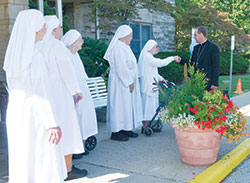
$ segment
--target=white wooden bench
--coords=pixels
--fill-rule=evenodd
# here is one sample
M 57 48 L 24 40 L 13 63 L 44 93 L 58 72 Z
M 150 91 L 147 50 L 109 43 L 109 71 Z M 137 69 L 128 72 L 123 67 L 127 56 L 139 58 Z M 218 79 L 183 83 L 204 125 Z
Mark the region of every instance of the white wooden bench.
M 87 84 L 91 95 L 94 103 L 95 108 L 104 107 L 102 106 L 107 106 L 107 91 L 104 79 L 101 77 L 92 77 L 87 79 Z

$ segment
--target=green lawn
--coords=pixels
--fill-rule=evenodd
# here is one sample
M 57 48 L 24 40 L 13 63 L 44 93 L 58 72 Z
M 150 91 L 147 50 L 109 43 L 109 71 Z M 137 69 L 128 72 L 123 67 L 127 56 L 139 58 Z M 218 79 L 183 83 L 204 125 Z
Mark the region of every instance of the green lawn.
M 250 91 L 250 67 L 247 73 L 248 74 L 240 75 L 233 75 L 232 78 L 232 85 L 231 92 L 229 94 L 230 97 L 232 97 L 236 95 L 238 95 L 239 94 L 235 94 L 234 91 L 236 91 L 237 83 L 238 83 L 238 79 L 241 79 L 242 87 L 242 89 L 244 93 Z M 220 76 L 219 81 L 219 89 L 224 90 L 229 90 L 229 86 L 230 86 L 229 82 L 230 80 L 230 76 Z
M 243 93 L 248 92 L 250 91 L 250 67 L 248 71 L 246 74 L 242 75 L 233 75 L 232 78 L 232 85 L 231 92 L 229 94 L 230 98 L 231 97 L 238 95 L 240 95 L 233 92 L 236 91 L 236 88 L 238 80 L 239 79 L 241 79 Z M 230 76 L 220 76 L 219 79 L 219 89 L 221 90 L 225 90 L 229 91 L 229 86 Z M 160 93 L 160 100 L 162 100 L 164 99 L 162 95 Z

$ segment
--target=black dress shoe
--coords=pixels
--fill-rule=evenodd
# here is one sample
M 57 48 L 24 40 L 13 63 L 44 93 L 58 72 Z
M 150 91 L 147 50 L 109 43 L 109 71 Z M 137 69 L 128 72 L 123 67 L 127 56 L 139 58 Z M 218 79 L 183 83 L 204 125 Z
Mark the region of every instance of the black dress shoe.
M 120 131 L 121 132 L 112 132 L 111 137 L 112 140 L 121 141 L 127 141 L 130 139 Z
M 67 181 L 71 180 L 85 177 L 88 173 L 86 169 L 82 169 L 82 170 L 77 168 L 74 166 L 72 166 L 72 170 L 69 172 L 68 173 L 68 177 L 63 181 Z
M 74 154 L 72 155 L 72 159 L 81 159 L 83 155 L 83 153 L 79 153 L 81 154 Z
M 90 152 L 85 149 L 85 152 L 83 153 L 77 154 L 73 154 L 72 159 L 81 159 L 83 155 L 84 156 L 87 156 L 89 153 Z
M 89 151 L 85 149 L 85 152 L 81 154 L 85 156 L 89 155 Z
M 135 138 L 139 136 L 138 134 L 132 131 L 128 131 L 122 130 L 122 133 L 126 135 L 128 137 Z

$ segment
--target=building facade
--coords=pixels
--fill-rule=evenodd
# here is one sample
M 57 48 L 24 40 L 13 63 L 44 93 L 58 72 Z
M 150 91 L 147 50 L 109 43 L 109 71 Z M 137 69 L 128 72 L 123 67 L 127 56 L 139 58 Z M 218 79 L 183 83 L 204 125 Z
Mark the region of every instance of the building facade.
M 1 0 L 0 3 L 0 68 L 0 81 L 5 81 L 5 74 L 2 68 L 3 66 L 3 62 L 6 49 L 11 31 L 17 15 L 19 11 L 26 9 L 28 9 L 29 1 L 30 0 Z
M 130 25 L 133 30 L 133 39 L 131 43 L 131 47 L 136 56 L 138 56 L 145 43 L 150 39 L 155 39 L 158 43 L 161 51 L 175 51 L 175 43 L 174 39 L 175 31 L 175 19 L 170 16 L 170 15 L 162 13 L 151 13 L 146 10 L 138 10 L 140 18 L 136 20 L 131 20 Z M 64 14 L 67 18 L 67 22 L 71 28 L 77 29 L 84 37 L 88 37 L 93 39 L 100 38 L 106 39 L 108 44 L 114 34 L 117 27 L 113 27 L 111 31 L 98 31 L 96 28 L 96 22 L 92 22 L 88 15 L 91 10 L 88 6 L 91 0 L 62 0 L 63 4 L 63 10 Z M 0 70 L 0 81 L 5 81 L 5 74 L 2 68 L 6 49 L 11 31 L 17 15 L 19 11 L 24 10 L 29 8 L 29 0 L 1 0 L 0 3 Z M 176 0 L 166 0 L 174 5 Z
M 155 13 L 151 13 L 145 9 L 139 10 L 139 18 L 135 20 L 130 20 L 130 25 L 133 30 L 133 39 L 131 43 L 131 47 L 136 56 L 138 56 L 141 50 L 145 44 L 149 39 L 153 39 L 157 41 L 159 45 L 161 51 L 175 51 L 175 42 L 174 38 L 175 32 L 175 19 L 169 15 L 164 13 L 159 12 Z M 91 21 L 90 17 L 87 15 L 92 11 L 88 6 L 90 2 L 84 2 L 77 2 L 65 3 L 64 8 L 64 14 L 67 18 L 67 22 L 70 26 L 76 29 L 85 37 L 89 37 L 93 39 L 99 38 L 106 39 L 108 44 L 114 34 L 117 27 L 113 27 L 113 29 L 109 31 L 101 31 L 97 34 L 96 26 L 96 22 Z M 168 0 L 171 4 L 175 5 L 175 0 Z M 102 19 L 98 21 L 103 21 Z

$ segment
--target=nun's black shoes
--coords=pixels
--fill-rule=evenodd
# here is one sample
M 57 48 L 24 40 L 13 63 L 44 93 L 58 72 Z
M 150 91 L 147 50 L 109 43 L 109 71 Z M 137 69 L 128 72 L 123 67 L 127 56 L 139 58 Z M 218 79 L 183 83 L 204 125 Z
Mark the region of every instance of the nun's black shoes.
M 139 136 L 138 134 L 132 131 L 128 131 L 122 130 L 120 131 L 128 137 L 135 138 Z
M 83 155 L 83 153 L 79 153 L 81 154 L 74 154 L 72 155 L 72 159 L 81 159 Z
M 89 155 L 89 151 L 87 151 L 86 148 L 84 153 L 77 154 L 73 154 L 72 159 L 80 159 L 84 156 L 85 156 Z
M 129 139 L 129 137 L 125 135 L 122 131 L 118 131 L 120 132 L 112 132 L 111 137 L 112 140 L 121 141 L 128 141 Z
M 68 181 L 70 180 L 77 179 L 85 177 L 88 173 L 89 172 L 85 169 L 80 169 L 76 168 L 73 164 L 72 169 L 69 173 L 68 171 L 68 177 L 63 181 Z

